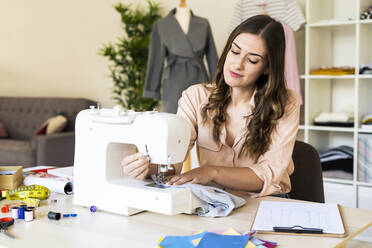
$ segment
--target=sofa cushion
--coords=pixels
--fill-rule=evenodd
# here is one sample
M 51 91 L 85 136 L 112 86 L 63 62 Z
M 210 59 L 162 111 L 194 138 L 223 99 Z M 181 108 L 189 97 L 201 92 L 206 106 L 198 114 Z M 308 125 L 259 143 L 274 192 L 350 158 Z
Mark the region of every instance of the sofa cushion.
M 8 136 L 8 134 L 4 125 L 0 120 L 0 138 L 7 138 Z
M 0 165 L 21 165 L 25 167 L 32 166 L 36 165 L 36 157 L 35 153 L 32 149 L 31 142 L 22 140 L 0 139 Z
M 58 133 L 62 131 L 66 126 L 68 121 L 66 117 L 62 115 L 58 115 L 47 119 L 36 133 L 36 134 L 40 135 L 41 134 L 47 134 Z
M 66 126 L 68 121 L 66 117 L 62 115 L 58 115 L 54 117 L 49 121 L 46 132 L 46 134 L 58 133 L 62 131 Z

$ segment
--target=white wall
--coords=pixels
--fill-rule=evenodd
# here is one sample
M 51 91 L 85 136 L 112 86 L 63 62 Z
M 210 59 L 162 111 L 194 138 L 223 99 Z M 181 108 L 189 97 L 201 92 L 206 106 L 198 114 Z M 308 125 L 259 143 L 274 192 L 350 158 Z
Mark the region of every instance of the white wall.
M 112 84 L 107 67 L 108 61 L 96 53 L 103 44 L 114 40 L 122 34 L 119 15 L 112 6 L 119 1 L 107 0 L 16 0 L 0 0 L 0 96 L 48 96 L 71 97 L 84 97 L 99 101 L 106 107 L 114 106 L 110 91 Z M 229 25 L 236 0 L 190 0 L 186 2 L 195 14 L 206 18 L 210 21 L 219 55 L 228 36 Z M 303 30 L 296 33 L 298 57 L 300 71 L 303 72 L 304 50 L 304 34 Z M 173 0 L 156 0 L 163 8 L 163 15 L 167 14 L 170 10 L 178 5 L 179 1 Z M 121 2 L 146 5 L 145 0 L 126 0 Z M 305 0 L 298 0 L 304 13 Z

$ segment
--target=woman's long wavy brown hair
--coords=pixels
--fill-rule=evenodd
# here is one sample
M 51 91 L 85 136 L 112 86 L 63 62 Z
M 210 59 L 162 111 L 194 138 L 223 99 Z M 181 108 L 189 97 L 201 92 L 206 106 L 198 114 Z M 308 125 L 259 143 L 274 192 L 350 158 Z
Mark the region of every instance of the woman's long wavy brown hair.
M 232 43 L 239 34 L 244 33 L 248 33 L 258 35 L 263 39 L 266 49 L 266 57 L 269 75 L 262 74 L 256 81 L 256 93 L 254 97 L 255 106 L 250 116 L 251 119 L 247 127 L 247 132 L 244 143 L 239 153 L 239 157 L 243 155 L 247 155 L 256 160 L 269 149 L 271 142 L 271 135 L 279 119 L 283 116 L 288 96 L 285 84 L 284 72 L 285 42 L 284 30 L 281 24 L 270 17 L 265 15 L 257 15 L 248 19 L 235 28 L 229 37 L 227 43 L 219 60 L 217 71 L 209 84 L 205 85 L 211 92 L 208 102 L 202 109 L 203 122 L 206 122 L 209 117 L 213 122 L 213 138 L 218 144 L 222 124 L 226 122 L 226 109 L 231 100 L 231 90 L 229 85 L 227 85 L 224 78 L 223 69 L 226 57 L 231 48 Z

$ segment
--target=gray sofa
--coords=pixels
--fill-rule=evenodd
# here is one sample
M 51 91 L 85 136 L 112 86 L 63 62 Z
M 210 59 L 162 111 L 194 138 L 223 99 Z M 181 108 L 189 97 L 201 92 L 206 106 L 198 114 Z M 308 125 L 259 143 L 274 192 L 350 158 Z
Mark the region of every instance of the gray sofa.
M 92 105 L 96 106 L 96 102 L 87 99 L 79 98 L 52 98 L 30 97 L 0 97 L 0 120 L 4 125 L 8 133 L 9 137 L 4 139 L 0 139 L 0 165 L 20 165 L 27 167 L 38 165 L 61 166 L 73 165 L 75 136 L 74 133 L 75 120 L 76 116 L 81 110 L 89 108 Z M 45 135 L 36 135 L 37 131 L 48 118 L 54 116 L 59 113 L 63 113 L 68 119 L 67 125 L 62 132 Z

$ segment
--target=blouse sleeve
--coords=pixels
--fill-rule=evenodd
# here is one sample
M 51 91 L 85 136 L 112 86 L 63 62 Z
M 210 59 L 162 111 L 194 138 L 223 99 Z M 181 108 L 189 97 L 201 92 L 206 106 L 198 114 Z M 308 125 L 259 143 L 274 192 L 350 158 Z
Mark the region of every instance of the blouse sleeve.
M 197 99 L 195 92 L 195 86 L 191 86 L 183 92 L 181 97 L 178 102 L 177 116 L 178 115 L 184 117 L 188 122 L 190 124 L 191 130 L 190 145 L 189 143 L 188 153 L 192 148 L 197 138 L 197 108 L 198 104 Z
M 261 192 L 253 194 L 252 197 L 257 197 L 280 193 L 289 192 L 291 188 L 289 175 L 293 173 L 293 168 L 292 153 L 299 125 L 299 119 L 300 105 L 301 101 L 299 96 L 295 92 L 291 90 L 289 95 L 290 97 L 283 116 L 279 121 L 275 130 L 272 135 L 272 142 L 268 151 L 259 157 L 257 163 L 256 163 L 250 167 L 255 173 L 264 183 Z

